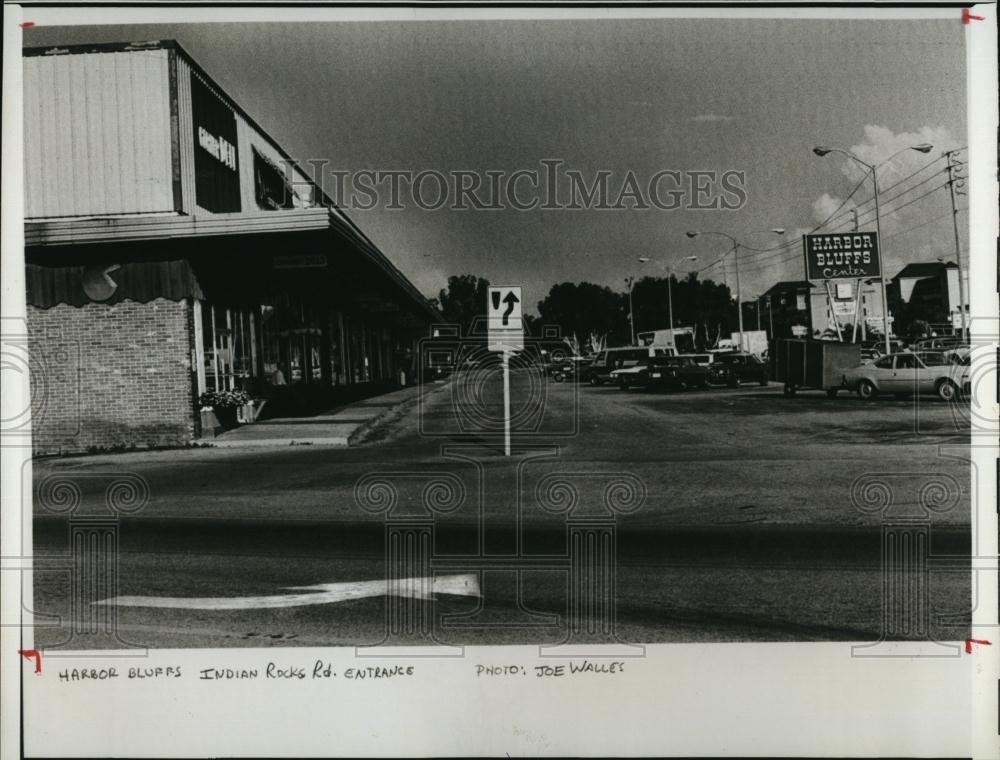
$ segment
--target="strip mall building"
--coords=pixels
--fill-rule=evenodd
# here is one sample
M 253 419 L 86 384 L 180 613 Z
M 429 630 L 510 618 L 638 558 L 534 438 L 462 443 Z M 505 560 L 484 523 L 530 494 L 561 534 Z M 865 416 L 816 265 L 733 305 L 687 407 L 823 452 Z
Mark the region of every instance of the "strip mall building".
M 414 378 L 417 343 L 440 314 L 288 156 L 174 41 L 24 50 L 25 176 L 25 242 L 28 330 L 32 352 L 33 442 L 38 454 L 185 444 L 202 436 L 199 396 L 206 391 L 242 389 L 284 411 L 313 409 L 408 382 Z

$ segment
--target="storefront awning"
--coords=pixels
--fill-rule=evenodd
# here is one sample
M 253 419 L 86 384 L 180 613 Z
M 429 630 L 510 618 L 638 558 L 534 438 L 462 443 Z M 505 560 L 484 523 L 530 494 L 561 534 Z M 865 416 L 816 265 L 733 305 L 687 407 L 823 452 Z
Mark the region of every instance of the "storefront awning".
M 313 254 L 339 259 L 344 256 L 368 263 L 399 305 L 428 321 L 440 321 L 440 314 L 370 240 L 336 209 L 320 208 L 292 209 L 259 214 L 215 214 L 202 217 L 168 215 L 106 218 L 37 220 L 25 223 L 25 233 L 29 303 L 45 308 L 61 302 L 79 305 L 90 300 L 81 286 L 85 266 L 119 265 L 112 277 L 122 285 L 115 293 L 117 300 L 198 297 L 197 282 L 181 264 L 189 260 L 197 272 L 198 264 L 242 250 L 258 250 L 265 247 L 277 256 L 301 249 L 301 240 L 309 240 Z M 134 262 L 160 262 L 158 267 L 130 267 Z M 184 241 L 184 245 L 174 245 L 171 241 Z M 146 243 L 133 247 L 127 243 Z M 56 267 L 58 272 L 43 270 Z

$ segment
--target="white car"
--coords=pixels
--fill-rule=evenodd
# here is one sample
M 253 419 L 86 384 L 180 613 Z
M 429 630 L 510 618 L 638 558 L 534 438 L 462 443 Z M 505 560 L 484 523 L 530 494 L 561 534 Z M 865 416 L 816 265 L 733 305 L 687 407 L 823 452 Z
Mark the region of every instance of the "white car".
M 936 393 L 942 400 L 952 401 L 969 391 L 969 365 L 953 363 L 945 354 L 938 352 L 903 352 L 883 356 L 871 363 L 858 367 L 849 378 L 849 383 L 857 388 L 858 396 L 864 400 L 875 398 L 880 392 L 900 395 Z

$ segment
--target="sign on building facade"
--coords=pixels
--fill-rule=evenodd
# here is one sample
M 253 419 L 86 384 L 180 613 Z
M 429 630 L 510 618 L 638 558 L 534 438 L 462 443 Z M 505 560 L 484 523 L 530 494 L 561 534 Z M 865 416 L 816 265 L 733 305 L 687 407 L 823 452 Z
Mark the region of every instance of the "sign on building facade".
M 209 88 L 193 71 L 191 81 L 192 114 L 194 125 L 195 196 L 197 205 L 210 212 L 219 213 L 239 212 L 241 207 L 236 118 L 234 111 Z

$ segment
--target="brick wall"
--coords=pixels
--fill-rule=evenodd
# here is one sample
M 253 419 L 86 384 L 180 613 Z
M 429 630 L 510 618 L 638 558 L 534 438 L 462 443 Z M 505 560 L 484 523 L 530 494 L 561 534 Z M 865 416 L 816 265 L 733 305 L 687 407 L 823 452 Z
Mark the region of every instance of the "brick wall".
M 180 445 L 190 442 L 197 434 L 191 374 L 192 313 L 189 302 L 157 299 L 145 304 L 127 300 L 113 305 L 93 303 L 78 307 L 61 304 L 45 310 L 28 305 L 28 324 L 32 358 L 33 449 L 39 454 L 72 453 L 122 448 Z

